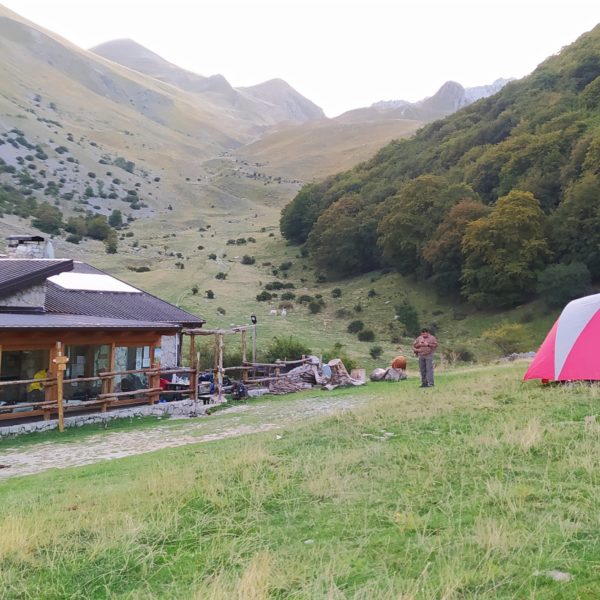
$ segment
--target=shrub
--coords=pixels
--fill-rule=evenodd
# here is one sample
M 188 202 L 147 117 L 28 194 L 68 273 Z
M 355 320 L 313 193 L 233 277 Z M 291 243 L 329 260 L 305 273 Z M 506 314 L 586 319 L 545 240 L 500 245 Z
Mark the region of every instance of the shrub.
M 476 360 L 474 355 L 472 351 L 466 348 L 445 348 L 442 353 L 445 360 L 454 365 L 457 362 L 475 362 Z
M 538 292 L 549 306 L 554 307 L 559 307 L 564 305 L 571 300 L 586 294 L 589 288 L 591 280 L 590 272 L 588 268 L 585 264 L 576 262 L 569 264 L 558 264 L 549 266 L 538 275 Z
M 523 352 L 531 349 L 532 343 L 532 339 L 524 325 L 516 323 L 504 323 L 495 328 L 488 330 L 483 333 L 483 337 L 495 343 L 500 349 L 504 355 L 519 352 Z
M 214 291 L 209 289 L 210 290 L 206 290 L 205 292 L 207 299 L 214 299 L 215 296 Z
M 322 304 L 317 301 L 312 300 L 308 305 L 309 311 L 313 314 L 318 314 L 322 309 Z
M 260 302 L 266 301 L 270 301 L 273 297 L 273 295 L 267 291 L 263 291 L 256 296 L 256 300 Z
M 311 351 L 303 342 L 292 336 L 284 337 L 279 337 L 275 336 L 272 340 L 269 345 L 265 354 L 266 362 L 273 363 L 278 359 L 296 360 L 301 359 L 303 355 L 307 355 L 311 354 Z
M 347 331 L 350 333 L 357 333 L 362 330 L 364 329 L 364 322 L 361 320 L 354 320 L 348 324 Z
M 215 253 L 211 253 L 208 255 L 208 259 L 211 260 L 215 260 L 217 259 L 217 255 Z
M 349 372 L 353 369 L 358 367 L 358 363 L 354 359 L 350 358 L 344 350 L 343 344 L 336 342 L 333 347 L 327 350 L 323 354 L 323 362 L 328 362 L 333 359 L 340 358 L 346 368 Z
M 331 292 L 331 296 L 334 298 L 340 298 L 342 295 L 342 290 L 339 288 L 334 288 Z
M 279 309 L 292 310 L 294 307 L 294 303 L 290 301 L 282 301 L 284 302 L 280 302 L 278 306 Z
M 417 311 L 413 305 L 407 300 L 405 300 L 395 307 L 396 314 L 398 318 L 404 325 L 408 334 L 414 336 L 418 335 L 421 329 Z
M 289 270 L 292 266 L 293 263 L 291 261 L 287 261 L 280 264 L 279 269 L 283 271 Z
M 376 296 L 377 296 L 377 294 L 376 290 L 372 289 L 370 289 L 367 294 L 368 298 L 372 298 Z
M 227 273 L 222 272 L 218 272 L 215 276 L 215 278 L 221 280 L 225 280 L 227 277 Z
M 293 292 L 288 292 L 290 291 L 282 293 L 281 296 L 281 300 L 293 300 L 297 297 L 296 296 Z
M 247 265 L 250 265 L 255 264 L 255 257 L 247 255 L 245 255 L 242 257 L 241 264 Z
M 359 303 L 354 306 L 354 311 L 358 313 L 362 312 L 362 305 Z
M 358 332 L 358 337 L 359 341 L 368 342 L 374 341 L 375 339 L 375 335 L 373 331 L 371 330 L 363 330 Z
M 314 299 L 313 297 L 309 295 L 303 294 L 297 298 L 297 302 L 301 304 L 307 304 L 313 301 Z
M 382 354 L 383 350 L 381 346 L 377 345 L 376 346 L 372 346 L 369 351 L 370 356 L 375 360 L 377 360 Z
M 336 310 L 335 314 L 336 318 L 340 318 L 341 319 L 346 318 L 351 315 L 347 308 L 341 308 L 337 310 Z
M 218 307 L 217 309 L 217 313 L 222 314 L 220 315 L 224 315 L 226 314 L 226 310 L 222 307 Z
M 75 234 L 71 234 L 66 237 L 66 241 L 70 243 L 77 244 L 82 240 L 82 236 Z
M 191 289 L 191 291 L 193 295 L 197 295 L 199 291 L 199 289 L 198 285 L 193 285 Z

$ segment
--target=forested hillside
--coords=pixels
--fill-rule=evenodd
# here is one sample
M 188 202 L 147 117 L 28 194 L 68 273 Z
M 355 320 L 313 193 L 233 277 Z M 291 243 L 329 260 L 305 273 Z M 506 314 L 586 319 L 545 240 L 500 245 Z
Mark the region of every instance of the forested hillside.
M 540 65 L 528 78 L 507 85 L 501 92 L 419 130 L 411 139 L 392 142 L 368 162 L 319 183 L 306 185 L 282 212 L 281 231 L 290 242 L 305 245 L 319 271 L 334 278 L 388 266 L 421 279 L 432 279 L 441 295 L 458 294 L 478 306 L 513 306 L 530 298 L 550 280 L 553 287 L 585 288 L 590 279 L 600 281 L 600 25 Z

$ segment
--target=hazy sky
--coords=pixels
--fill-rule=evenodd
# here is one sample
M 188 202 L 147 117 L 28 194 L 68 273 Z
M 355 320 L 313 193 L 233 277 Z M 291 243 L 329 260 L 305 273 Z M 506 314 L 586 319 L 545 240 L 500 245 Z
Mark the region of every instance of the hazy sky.
M 381 100 L 396 99 L 417 100 L 433 94 L 443 82 L 452 79 L 466 86 L 483 85 L 501 77 L 522 77 L 530 72 L 545 58 L 600 23 L 600 0 L 223 0 L 0 0 L 4 5 L 84 48 L 115 38 L 131 38 L 179 66 L 204 75 L 223 74 L 233 86 L 253 85 L 272 78 L 282 78 L 332 116 Z

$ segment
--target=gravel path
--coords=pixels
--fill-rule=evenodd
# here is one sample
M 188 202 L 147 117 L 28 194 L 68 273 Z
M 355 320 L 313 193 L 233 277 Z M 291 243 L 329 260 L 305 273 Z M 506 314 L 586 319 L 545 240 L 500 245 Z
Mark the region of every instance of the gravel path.
M 368 401 L 368 396 L 359 397 L 349 396 L 343 398 L 317 397 L 257 403 L 233 407 L 209 417 L 182 420 L 177 426 L 171 424 L 135 431 L 95 434 L 76 442 L 46 442 L 19 449 L 8 449 L 0 452 L 0 480 L 16 476 L 35 474 L 53 468 L 67 468 L 151 452 L 156 450 L 280 429 L 292 423 L 353 408 Z

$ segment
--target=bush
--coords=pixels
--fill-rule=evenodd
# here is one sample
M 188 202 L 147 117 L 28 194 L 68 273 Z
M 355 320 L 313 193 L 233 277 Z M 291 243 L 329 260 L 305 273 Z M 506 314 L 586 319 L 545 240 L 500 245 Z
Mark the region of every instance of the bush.
M 291 261 L 287 261 L 280 264 L 279 269 L 283 271 L 289 270 L 292 266 L 293 263 Z
M 77 244 L 79 244 L 82 239 L 83 238 L 79 235 L 75 234 L 71 234 L 66 237 L 66 241 L 70 243 Z
M 227 277 L 227 273 L 222 272 L 218 272 L 215 276 L 215 278 L 221 280 L 225 280 Z
M 548 305 L 552 307 L 560 307 L 565 305 L 569 301 L 581 296 L 585 295 L 589 288 L 591 280 L 590 272 L 585 264 L 576 262 L 569 264 L 558 264 L 549 266 L 539 274 L 537 291 Z
M 328 362 L 333 359 L 338 358 L 341 360 L 348 371 L 349 372 L 359 366 L 357 362 L 353 359 L 349 357 L 347 353 L 344 351 L 344 347 L 340 342 L 336 342 L 333 347 L 323 353 L 323 362 Z
M 293 292 L 288 292 L 290 291 L 282 293 L 281 296 L 281 300 L 294 300 L 296 296 Z
M 371 330 L 363 330 L 358 332 L 358 337 L 359 341 L 368 342 L 374 341 L 375 339 L 375 335 L 373 331 Z
M 217 255 L 215 253 L 211 253 L 208 255 L 208 259 L 211 260 L 215 260 L 217 259 Z
M 364 322 L 361 320 L 355 320 L 351 322 L 348 325 L 347 329 L 348 333 L 357 333 L 362 330 L 364 329 Z
M 443 356 L 446 361 L 453 365 L 457 362 L 475 362 L 476 360 L 474 355 L 471 350 L 464 348 L 447 348 L 443 350 Z
M 218 307 L 217 309 L 217 313 L 222 314 L 220 315 L 224 315 L 226 314 L 226 310 L 222 307 Z
M 370 356 L 375 360 L 377 360 L 382 354 L 383 350 L 381 346 L 377 345 L 376 346 L 372 346 L 369 351 Z
M 290 301 L 282 301 L 284 302 L 280 302 L 278 306 L 279 309 L 292 310 L 294 307 L 294 303 Z
M 272 294 L 266 291 L 263 291 L 256 296 L 256 300 L 260 302 L 272 300 L 270 299 L 274 298 Z
M 214 299 L 215 296 L 214 291 L 209 289 L 210 290 L 206 290 L 205 292 L 207 299 Z
M 307 304 L 315 300 L 314 299 L 313 297 L 309 295 L 303 294 L 297 298 L 297 302 L 301 304 Z
M 491 341 L 498 346 L 504 355 L 518 352 L 522 352 L 530 350 L 532 346 L 532 339 L 524 325 L 516 323 L 505 323 L 495 328 L 488 330 L 483 333 L 483 338 Z
M 193 285 L 191 289 L 191 291 L 193 295 L 197 295 L 199 291 L 199 289 L 198 285 Z
M 350 312 L 345 308 L 341 308 L 337 310 L 336 309 L 335 316 L 337 318 L 343 319 L 350 316 Z
M 256 263 L 255 259 L 253 256 L 245 255 L 242 257 L 241 264 L 247 265 L 251 265 Z
M 313 314 L 318 314 L 322 309 L 322 304 L 317 301 L 313 300 L 308 305 L 309 311 Z
M 408 300 L 404 300 L 403 302 L 395 307 L 396 314 L 398 318 L 404 325 L 408 334 L 414 336 L 419 335 L 421 328 L 419 321 L 417 310 L 414 307 Z
M 354 306 L 354 310 L 357 314 L 358 313 L 362 312 L 362 305 L 359 303 Z
M 331 292 L 331 296 L 334 298 L 340 298 L 342 295 L 342 290 L 339 288 L 334 288 Z
M 274 337 L 268 347 L 265 356 L 266 362 L 273 363 L 278 359 L 296 360 L 301 359 L 303 355 L 307 355 L 311 354 L 311 350 L 302 342 L 296 338 L 290 336 L 286 337 Z
M 375 289 L 370 289 L 367 294 L 368 298 L 372 298 L 378 295 Z

